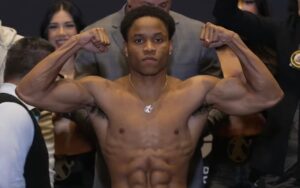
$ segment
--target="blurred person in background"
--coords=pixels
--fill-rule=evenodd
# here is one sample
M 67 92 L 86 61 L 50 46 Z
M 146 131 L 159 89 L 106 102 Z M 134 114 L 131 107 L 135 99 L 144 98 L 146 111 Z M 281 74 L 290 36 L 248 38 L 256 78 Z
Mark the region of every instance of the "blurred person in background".
M 244 116 L 226 116 L 218 122 L 217 121 L 211 129 L 213 133 L 213 142 L 212 151 L 208 158 L 204 159 L 210 168 L 210 170 L 207 187 L 216 188 L 223 188 L 232 187 L 241 188 L 251 188 L 252 184 L 249 180 L 250 172 L 249 163 L 252 153 L 252 148 L 256 146 L 252 144 L 253 139 L 259 134 L 260 134 L 265 127 L 266 120 L 262 113 L 253 114 Z M 274 51 L 264 44 L 253 43 L 241 34 L 242 39 L 253 52 L 260 57 L 272 73 L 275 74 L 276 70 L 276 55 Z M 236 6 L 242 11 L 246 11 L 249 13 L 261 16 L 270 16 L 267 1 L 265 0 L 238 0 Z
M 89 133 L 88 126 L 79 124 L 73 114 L 63 114 L 57 113 L 53 114 L 47 111 L 42 111 L 41 116 L 40 125 L 43 127 L 48 127 L 43 130 L 48 132 L 48 144 L 51 148 L 50 153 L 55 155 L 55 188 L 88 188 L 92 187 L 94 174 L 95 156 L 95 147 Z M 81 11 L 71 0 L 56 0 L 52 6 L 48 10 L 44 18 L 40 28 L 41 37 L 47 39 L 55 48 L 59 48 L 66 41 L 71 37 L 77 34 L 84 28 Z M 75 56 L 71 56 L 64 65 L 60 73 L 60 79 L 74 79 L 75 73 Z M 55 147 L 53 151 L 53 143 Z M 54 140 L 53 135 L 54 130 Z
M 255 186 L 262 187 L 282 188 L 289 187 L 300 187 L 299 178 L 299 169 L 299 114 L 300 87 L 298 87 L 300 78 L 299 63 L 297 56 L 299 56 L 300 32 L 300 23 L 299 14 L 300 0 L 288 0 L 288 17 L 283 20 L 276 20 L 269 17 L 259 16 L 247 12 L 241 11 L 237 8 L 238 0 L 216 0 L 214 14 L 219 24 L 233 30 L 255 44 L 262 44 L 275 51 L 277 67 L 276 70 L 276 77 L 281 87 L 285 91 L 285 96 L 281 102 L 274 107 L 266 111 L 266 127 L 260 135 L 253 141 L 253 151 L 250 163 L 252 178 L 254 180 L 258 179 Z

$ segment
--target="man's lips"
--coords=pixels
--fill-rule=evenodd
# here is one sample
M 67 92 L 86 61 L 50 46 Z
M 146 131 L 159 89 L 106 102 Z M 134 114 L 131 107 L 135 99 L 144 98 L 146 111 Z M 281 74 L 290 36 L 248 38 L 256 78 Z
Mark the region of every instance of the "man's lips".
M 146 57 L 141 60 L 143 61 L 157 61 L 157 59 L 153 57 Z

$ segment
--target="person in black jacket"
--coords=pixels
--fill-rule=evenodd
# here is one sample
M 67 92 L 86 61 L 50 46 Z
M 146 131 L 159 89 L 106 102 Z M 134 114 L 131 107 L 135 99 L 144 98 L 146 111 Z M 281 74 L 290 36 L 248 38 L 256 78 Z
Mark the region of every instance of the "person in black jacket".
M 213 135 L 212 151 L 204 161 L 209 165 L 209 173 L 206 188 L 220 188 L 233 187 L 242 188 L 251 187 L 252 183 L 248 181 L 249 175 L 249 158 L 251 157 L 252 141 L 261 132 L 266 122 L 262 112 L 244 116 L 225 116 L 217 121 L 215 123 L 212 127 L 211 131 Z M 276 66 L 276 59 L 275 52 L 266 45 L 254 43 L 243 36 L 241 36 L 243 40 L 252 51 L 262 59 L 272 73 L 275 74 Z M 262 16 L 269 16 L 268 4 L 266 0 L 239 0 L 236 5 L 240 10 Z
M 277 63 L 276 78 L 285 93 L 284 99 L 277 105 L 266 112 L 267 122 L 266 128 L 264 131 L 254 143 L 253 154 L 251 161 L 251 166 L 253 170 L 254 178 L 267 175 L 278 176 L 283 176 L 286 159 L 289 138 L 291 128 L 299 125 L 299 109 L 300 87 L 298 87 L 300 78 L 300 71 L 297 67 L 297 61 L 290 58 L 296 56 L 295 51 L 299 50 L 300 38 L 299 0 L 289 0 L 289 15 L 287 19 L 283 21 L 279 21 L 268 17 L 262 17 L 246 12 L 240 11 L 237 7 L 237 0 L 217 0 L 215 5 L 214 14 L 219 24 L 231 29 L 244 37 L 253 43 L 262 44 L 267 46 L 275 51 L 277 56 Z M 281 177 L 276 179 L 272 186 L 279 184 L 284 181 Z M 296 179 L 296 176 L 300 174 L 294 170 L 289 177 Z M 295 165 L 294 169 L 300 168 Z M 294 180 L 293 184 L 298 184 Z M 278 187 L 284 187 L 283 184 Z M 298 162 L 299 164 L 299 155 Z

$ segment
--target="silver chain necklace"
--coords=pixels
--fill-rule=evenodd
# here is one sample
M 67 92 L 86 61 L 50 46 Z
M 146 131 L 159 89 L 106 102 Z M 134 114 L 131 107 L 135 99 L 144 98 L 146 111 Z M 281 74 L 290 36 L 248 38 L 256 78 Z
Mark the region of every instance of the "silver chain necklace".
M 142 99 L 141 97 L 137 91 L 138 91 L 133 83 L 131 77 L 131 73 L 128 78 L 129 78 L 129 82 L 131 86 L 135 91 L 141 100 L 144 104 L 145 105 L 143 111 L 144 109 L 144 112 L 148 114 L 152 112 L 154 110 L 154 106 L 156 102 L 157 102 L 159 98 L 155 100 L 150 104 L 147 105 Z M 166 78 L 165 83 L 161 90 L 162 92 L 167 86 L 168 82 L 167 75 Z

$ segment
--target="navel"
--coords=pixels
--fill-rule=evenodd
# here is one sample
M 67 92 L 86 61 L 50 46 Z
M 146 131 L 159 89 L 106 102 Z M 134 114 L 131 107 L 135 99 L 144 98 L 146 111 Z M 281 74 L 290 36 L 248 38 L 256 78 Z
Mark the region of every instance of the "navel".
M 126 131 L 122 128 L 120 128 L 119 131 L 120 134 L 124 134 L 125 132 Z
M 178 135 L 179 134 L 179 130 L 177 129 L 175 129 L 174 132 L 175 135 Z

